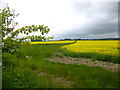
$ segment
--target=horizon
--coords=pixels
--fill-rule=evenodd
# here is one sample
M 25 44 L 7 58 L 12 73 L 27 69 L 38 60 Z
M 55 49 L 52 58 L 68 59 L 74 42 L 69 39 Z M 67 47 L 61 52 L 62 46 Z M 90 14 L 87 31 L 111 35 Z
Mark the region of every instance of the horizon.
M 63 41 L 76 40 L 120 40 L 120 37 L 116 38 L 94 38 L 96 39 L 88 38 L 90 39 L 86 38 L 69 38 L 59 39 L 55 39 L 45 40 L 41 41 L 37 40 L 29 41 L 32 42 L 36 42 L 40 41 L 38 42 L 49 41 Z

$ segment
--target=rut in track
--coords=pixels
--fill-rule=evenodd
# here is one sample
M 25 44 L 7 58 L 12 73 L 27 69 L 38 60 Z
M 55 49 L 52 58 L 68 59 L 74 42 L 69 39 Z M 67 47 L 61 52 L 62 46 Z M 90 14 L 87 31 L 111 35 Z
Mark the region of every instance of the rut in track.
M 45 59 L 47 60 L 55 62 L 58 62 L 68 64 L 83 64 L 91 66 L 99 66 L 106 69 L 114 71 L 118 71 L 118 65 L 120 64 L 116 64 L 108 62 L 101 61 L 95 60 L 93 61 L 92 59 L 78 58 L 69 57 L 63 56 L 61 57 L 55 56 L 48 58 Z

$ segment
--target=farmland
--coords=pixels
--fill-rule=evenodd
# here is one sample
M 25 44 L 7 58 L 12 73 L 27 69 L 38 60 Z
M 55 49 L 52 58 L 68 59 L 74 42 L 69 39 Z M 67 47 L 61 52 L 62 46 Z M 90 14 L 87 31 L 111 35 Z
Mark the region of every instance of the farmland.
M 59 44 L 63 43 L 65 44 L 66 43 L 73 43 L 75 41 L 45 41 L 43 42 L 30 42 L 30 44 L 58 44 L 61 43 Z
M 97 53 L 109 55 L 118 55 L 118 47 L 119 49 L 118 45 L 118 41 L 77 41 L 77 43 L 71 45 L 63 46 L 65 47 L 70 51 L 76 52 L 80 52 L 83 53 L 81 52 L 88 53 Z
M 47 42 L 40 44 L 42 42 L 33 42 L 29 44 L 23 44 L 19 50 L 20 54 L 15 54 L 3 53 L 3 67 L 4 65 L 3 69 L 3 87 L 6 88 L 117 88 L 118 86 L 118 71 L 115 71 L 107 70 L 101 67 L 96 67 L 80 64 L 80 65 L 73 63 L 75 64 L 68 64 L 57 62 L 53 62 L 45 59 L 47 58 L 54 57 L 58 57 L 62 59 L 65 56 L 69 57 L 73 57 L 80 58 L 78 57 L 85 58 L 89 58 L 98 60 L 102 61 L 102 59 L 106 58 L 107 60 L 106 61 L 110 62 L 117 63 L 117 53 L 118 47 L 117 45 L 118 41 L 78 41 L 77 42 L 71 41 L 54 41 L 50 42 L 50 41 L 49 42 L 47 46 Z M 109 58 L 112 58 L 111 61 L 109 61 Z M 91 54 L 95 55 L 94 58 Z M 102 56 L 104 58 L 99 58 Z M 51 45 L 49 45 L 49 43 L 51 43 Z M 103 51 L 101 50 L 105 50 L 105 52 Z M 110 44 L 112 42 L 111 46 Z
M 112 62 L 115 63 L 119 63 L 118 58 L 118 52 L 120 47 L 118 45 L 118 40 L 110 41 L 111 40 L 104 41 L 104 40 L 102 41 L 77 41 L 77 43 L 69 45 L 64 46 L 61 48 L 65 48 L 68 52 L 64 53 L 67 55 L 76 57 L 80 57 L 91 58 L 99 60 Z

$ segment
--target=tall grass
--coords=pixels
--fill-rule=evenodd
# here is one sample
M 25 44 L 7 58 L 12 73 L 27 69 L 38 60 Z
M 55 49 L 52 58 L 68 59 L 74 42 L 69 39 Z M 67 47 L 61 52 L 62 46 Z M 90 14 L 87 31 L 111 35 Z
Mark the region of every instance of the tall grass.
M 12 55 L 8 53 L 3 53 L 3 88 L 71 88 L 69 87 L 76 88 L 117 88 L 118 86 L 118 72 L 113 72 L 105 70 L 99 67 L 92 67 L 84 65 L 69 64 L 67 65 L 63 63 L 56 63 L 49 61 L 48 61 L 44 59 L 51 56 L 56 52 L 57 52 L 61 50 L 61 45 L 23 45 L 20 50 L 21 54 L 26 57 L 21 57 L 17 55 L 16 54 Z M 64 80 L 56 81 L 52 78 L 64 78 Z M 40 75 L 40 73 L 43 73 L 43 75 Z M 68 84 L 65 83 L 68 81 Z

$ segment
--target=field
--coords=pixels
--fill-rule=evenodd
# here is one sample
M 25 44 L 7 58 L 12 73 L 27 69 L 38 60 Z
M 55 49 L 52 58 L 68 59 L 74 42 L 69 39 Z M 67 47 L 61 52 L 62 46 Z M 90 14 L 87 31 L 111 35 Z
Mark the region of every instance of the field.
M 84 53 L 96 53 L 110 55 L 118 55 L 118 47 L 119 49 L 118 45 L 118 41 L 77 41 L 77 43 L 71 45 L 63 46 L 66 48 L 71 51 L 75 52 Z
M 45 41 L 47 42 L 43 41 L 45 42 L 30 42 L 30 44 L 54 44 L 65 43 L 63 44 L 68 43 L 73 43 L 75 41 Z
M 78 57 L 92 58 L 98 60 L 107 61 L 115 63 L 120 63 L 118 60 L 118 54 L 119 56 L 118 52 L 120 48 L 118 45 L 118 40 L 113 40 L 115 41 L 106 40 L 108 41 L 102 40 L 104 41 L 78 41 L 74 44 L 68 45 L 63 46 L 62 48 L 65 48 L 68 52 L 65 54 L 68 55 Z M 67 53 L 70 52 L 72 53 Z
M 107 59 L 102 61 L 106 61 L 116 63 L 118 63 L 117 54 L 118 45 L 118 41 L 76 41 L 78 42 L 71 41 L 67 41 L 67 46 L 65 41 L 55 41 L 55 43 L 54 44 L 53 40 L 51 45 L 44 43 L 46 44 L 39 44 L 42 42 L 36 43 L 38 42 L 33 42 L 30 44 L 23 44 L 20 49 L 19 52 L 21 53 L 12 54 L 14 55 L 7 53 L 3 53 L 3 87 L 6 88 L 117 88 L 118 86 L 118 71 L 113 71 L 105 69 L 101 67 L 96 66 L 96 67 L 85 65 L 79 64 L 81 65 L 75 64 L 67 64 L 58 62 L 54 62 L 46 60 L 46 58 L 53 57 L 59 57 L 64 59 L 64 56 L 71 57 L 77 57 L 75 58 L 81 57 L 95 59 L 95 57 L 99 58 L 100 61 L 105 58 Z M 92 54 L 97 56 L 93 57 Z M 113 58 L 111 59 L 109 61 L 109 58 Z M 106 51 L 104 53 L 103 49 L 104 50 Z M 104 58 L 100 58 L 101 56 Z

